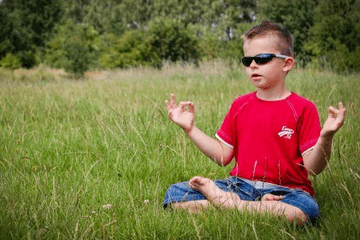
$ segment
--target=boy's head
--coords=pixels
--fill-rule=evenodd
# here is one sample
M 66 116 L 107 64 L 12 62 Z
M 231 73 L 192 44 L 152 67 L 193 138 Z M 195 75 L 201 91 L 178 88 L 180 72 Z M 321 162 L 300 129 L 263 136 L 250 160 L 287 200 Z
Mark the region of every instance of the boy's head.
M 284 80 L 289 71 L 293 68 L 294 64 L 292 44 L 292 39 L 289 31 L 282 27 L 269 21 L 263 21 L 260 25 L 256 26 L 248 31 L 243 37 L 244 41 L 244 46 L 243 48 L 245 57 L 242 58 L 242 64 L 246 67 L 246 71 L 251 82 L 259 89 L 264 89 L 268 91 L 270 89 L 284 89 Z
M 294 57 L 293 48 L 293 44 L 291 35 L 290 31 L 286 28 L 274 23 L 270 21 L 262 21 L 262 23 L 261 24 L 256 26 L 251 29 L 244 35 L 243 36 L 244 42 L 258 38 L 262 38 L 266 37 L 271 39 L 271 41 L 273 41 L 275 45 L 277 50 L 283 55 Z

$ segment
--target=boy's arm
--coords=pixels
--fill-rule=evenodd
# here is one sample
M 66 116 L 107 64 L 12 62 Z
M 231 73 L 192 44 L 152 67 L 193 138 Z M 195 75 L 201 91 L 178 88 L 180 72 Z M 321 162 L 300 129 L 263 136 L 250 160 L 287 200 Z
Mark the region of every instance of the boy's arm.
M 195 126 L 193 126 L 191 130 L 186 132 L 188 135 L 199 149 L 206 155 L 212 159 L 219 165 L 224 166 L 230 163 L 233 157 L 233 148 L 231 148 L 227 146 L 221 142 L 215 139 L 210 137 L 203 132 Z
M 228 164 L 232 160 L 233 156 L 233 149 L 227 146 L 219 141 L 212 138 L 207 135 L 199 129 L 194 125 L 194 115 L 195 111 L 193 103 L 189 101 L 185 102 L 180 102 L 179 105 L 176 105 L 175 97 L 172 93 L 170 102 L 167 100 L 165 101 L 166 107 L 168 111 L 168 115 L 170 119 L 181 127 L 200 150 L 206 155 L 212 159 L 218 164 L 223 166 Z
M 327 162 L 331 155 L 331 149 L 332 141 L 333 137 L 343 124 L 344 122 L 346 110 L 341 102 L 339 104 L 339 110 L 329 106 L 329 114 L 327 119 L 321 131 L 320 136 L 313 150 L 308 152 L 304 154 L 303 158 L 304 166 L 308 171 L 310 175 L 316 175 L 322 172 L 326 166 Z

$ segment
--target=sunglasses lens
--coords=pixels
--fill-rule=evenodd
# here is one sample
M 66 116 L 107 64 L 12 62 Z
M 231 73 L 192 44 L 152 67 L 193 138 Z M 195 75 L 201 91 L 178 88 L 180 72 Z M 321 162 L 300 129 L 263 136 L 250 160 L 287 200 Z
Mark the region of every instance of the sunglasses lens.
M 242 60 L 243 65 L 247 67 L 249 67 L 251 64 L 253 60 L 253 58 L 251 57 L 243 57 Z
M 254 59 L 257 64 L 263 64 L 267 63 L 271 61 L 273 57 L 273 55 L 269 54 L 260 54 L 256 56 L 255 59 Z

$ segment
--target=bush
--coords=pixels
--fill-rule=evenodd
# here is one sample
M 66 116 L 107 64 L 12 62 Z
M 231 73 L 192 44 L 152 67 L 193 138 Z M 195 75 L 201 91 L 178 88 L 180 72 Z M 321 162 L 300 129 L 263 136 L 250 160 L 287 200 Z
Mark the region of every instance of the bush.
M 200 58 L 200 53 L 199 48 L 198 41 L 196 37 L 196 33 L 191 29 L 191 25 L 185 25 L 181 19 L 163 18 L 157 18 L 149 22 L 149 32 L 151 39 L 151 43 L 152 45 L 163 61 L 167 61 L 174 62 L 181 61 L 193 63 L 197 65 Z
M 310 28 L 309 33 L 310 38 L 305 46 L 321 64 L 324 62 L 334 71 L 339 72 L 346 72 L 359 71 L 359 61 L 360 25 L 360 12 L 358 11 L 360 1 L 344 0 L 332 1 L 320 0 L 315 12 L 315 17 L 316 21 L 314 26 Z
M 253 26 L 251 23 L 241 23 L 236 26 L 236 29 L 232 29 L 231 39 L 228 38 L 221 29 L 216 29 L 216 28 L 209 30 L 204 29 L 201 33 L 202 37 L 200 43 L 201 52 L 204 59 L 214 59 L 219 58 L 225 60 L 230 60 L 231 62 L 238 61 L 243 57 L 243 41 L 241 37 L 245 32 Z
M 333 39 L 329 39 L 327 43 L 333 46 L 331 50 L 328 50 L 320 53 L 321 48 L 313 44 L 311 49 L 315 52 L 319 52 L 317 55 L 318 57 L 313 59 L 313 67 L 314 67 L 320 70 L 328 70 L 333 71 L 337 73 L 343 73 L 360 72 L 360 46 L 356 47 L 354 51 L 350 52 L 347 47 L 343 44 L 341 44 L 338 40 L 334 41 Z
M 118 68 L 125 68 L 141 66 L 146 66 L 161 67 L 161 59 L 153 47 L 150 39 L 147 32 L 138 30 L 133 30 L 131 31 L 127 31 L 121 36 L 112 34 L 106 35 L 108 36 L 104 39 L 102 45 L 106 45 L 109 47 L 107 49 L 103 49 L 103 54 L 100 58 L 100 64 L 102 67 L 111 69 Z
M 16 56 L 11 53 L 7 53 L 5 57 L 0 60 L 0 66 L 4 68 L 12 69 L 13 70 L 21 67 L 22 65 L 22 63 L 20 57 Z
M 92 27 L 86 24 L 76 24 L 71 21 L 67 21 L 61 25 L 57 26 L 50 41 L 47 44 L 47 49 L 44 58 L 44 63 L 51 67 L 64 69 L 72 73 L 77 77 L 81 77 L 89 68 L 97 66 L 97 60 L 99 53 L 100 38 L 98 32 Z
M 69 42 L 71 43 L 66 43 L 64 46 L 65 54 L 66 60 L 67 58 L 67 63 L 64 67 L 65 70 L 74 74 L 74 77 L 77 78 L 83 77 L 85 72 L 89 69 L 90 61 L 90 55 L 88 50 L 85 46 L 78 42 Z
M 148 30 L 137 30 L 127 31 L 121 36 L 110 34 L 103 40 L 103 45 L 108 47 L 107 49 L 103 49 L 104 54 L 100 57 L 100 63 L 102 67 L 113 69 L 116 68 L 125 68 L 141 66 L 151 66 L 160 68 L 165 61 L 174 62 L 188 62 L 197 64 L 200 59 L 200 54 L 198 42 L 195 35 L 195 31 L 192 30 L 189 25 L 186 28 L 184 23 L 180 19 L 158 18 L 149 23 Z

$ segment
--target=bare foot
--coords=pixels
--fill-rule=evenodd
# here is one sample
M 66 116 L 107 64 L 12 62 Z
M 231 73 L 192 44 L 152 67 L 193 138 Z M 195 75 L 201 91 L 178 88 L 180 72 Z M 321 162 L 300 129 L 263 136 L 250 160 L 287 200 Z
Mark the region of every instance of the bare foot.
M 217 187 L 212 179 L 195 176 L 190 180 L 189 185 L 191 188 L 200 192 L 205 196 L 208 201 L 217 206 L 232 207 L 238 206 L 243 202 L 235 193 L 227 192 L 224 191 Z
M 285 197 L 280 195 L 266 194 L 262 197 L 261 201 L 278 201 L 284 198 Z
M 195 176 L 190 180 L 189 184 L 191 188 L 200 192 L 209 200 L 210 200 L 217 197 L 217 190 L 218 188 L 212 180 L 208 178 L 198 177 L 200 176 Z

